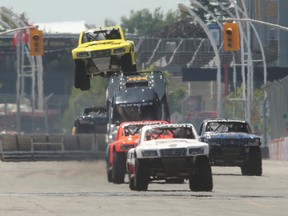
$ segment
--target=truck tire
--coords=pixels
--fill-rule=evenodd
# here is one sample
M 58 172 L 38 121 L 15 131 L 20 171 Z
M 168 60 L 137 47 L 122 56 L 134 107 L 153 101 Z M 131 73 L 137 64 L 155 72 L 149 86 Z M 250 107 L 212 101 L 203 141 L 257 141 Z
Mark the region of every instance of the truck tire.
M 129 174 L 129 189 L 134 191 L 135 189 L 136 191 L 134 181 L 134 177 L 131 177 L 131 174 Z
M 107 168 L 107 180 L 108 182 L 112 182 L 112 171 L 109 167 L 108 164 L 106 170 Z
M 107 180 L 108 182 L 112 182 L 112 171 L 110 167 L 110 161 L 109 163 L 110 159 L 110 147 L 108 147 L 106 153 L 106 166 Z
M 259 147 L 252 147 L 250 148 L 249 157 L 249 161 L 241 167 L 241 169 L 242 175 L 253 176 L 261 176 L 262 174 L 262 159 L 261 148 Z
M 142 191 L 147 191 L 149 182 L 149 165 L 148 161 L 144 160 L 135 159 L 135 169 L 134 184 L 135 190 Z
M 125 176 L 126 170 L 126 154 L 124 153 L 120 153 L 114 152 L 113 155 L 113 160 L 112 175 L 112 179 L 113 183 L 119 184 L 124 183 Z
M 191 191 L 212 191 L 213 187 L 213 181 L 211 167 L 209 160 L 206 156 L 201 156 L 196 159 L 196 165 L 195 163 L 197 170 L 195 174 L 190 175 L 189 180 L 189 186 Z
M 75 88 L 79 88 L 84 91 L 85 90 L 89 90 L 90 88 L 90 80 L 89 76 L 87 76 L 85 68 L 85 64 L 83 60 L 75 60 L 75 69 L 74 84 Z
M 73 126 L 72 131 L 72 135 L 76 135 L 77 134 L 77 130 L 75 126 Z

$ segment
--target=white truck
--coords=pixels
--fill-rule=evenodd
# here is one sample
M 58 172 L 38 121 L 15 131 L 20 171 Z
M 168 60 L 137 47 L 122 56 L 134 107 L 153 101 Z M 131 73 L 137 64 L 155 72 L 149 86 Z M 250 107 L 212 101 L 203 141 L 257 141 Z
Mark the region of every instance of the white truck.
M 211 167 L 208 156 L 209 156 L 209 145 L 200 141 L 196 131 L 192 124 L 164 124 L 162 125 L 154 125 L 144 126 L 141 131 L 138 145 L 128 151 L 127 158 L 126 167 L 129 178 L 129 187 L 131 190 L 146 191 L 150 181 L 160 180 L 164 180 L 168 183 L 183 182 L 183 180 L 188 179 L 189 181 L 189 186 L 191 191 L 212 191 L 213 187 L 213 183 Z

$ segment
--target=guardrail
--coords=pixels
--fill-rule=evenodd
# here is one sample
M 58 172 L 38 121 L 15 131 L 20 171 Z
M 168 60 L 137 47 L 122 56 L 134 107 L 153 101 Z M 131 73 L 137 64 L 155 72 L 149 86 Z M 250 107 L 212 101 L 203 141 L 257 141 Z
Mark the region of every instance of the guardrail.
M 51 135 L 40 134 L 24 135 L 14 135 L 4 134 L 0 136 L 0 156 L 2 161 L 22 161 L 51 160 L 87 160 L 104 159 L 107 145 L 105 141 L 105 134 L 88 134 L 66 135 L 51 134 Z

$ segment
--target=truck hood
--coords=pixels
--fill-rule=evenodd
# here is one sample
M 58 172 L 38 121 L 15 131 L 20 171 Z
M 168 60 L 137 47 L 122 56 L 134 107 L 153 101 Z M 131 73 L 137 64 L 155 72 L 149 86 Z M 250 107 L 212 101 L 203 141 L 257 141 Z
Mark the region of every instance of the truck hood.
M 207 143 L 199 142 L 198 140 L 192 139 L 160 139 L 162 140 L 157 140 L 145 141 L 143 142 L 139 145 L 134 148 L 130 149 L 128 154 L 130 153 L 136 152 L 138 158 L 148 157 L 149 158 L 158 157 L 162 157 L 162 153 L 164 153 L 164 158 L 165 156 L 165 152 L 171 152 L 171 157 L 176 156 L 200 155 L 209 155 L 209 147 Z M 158 151 L 157 155 L 151 156 L 143 156 L 143 152 L 148 151 Z M 194 153 L 189 153 L 191 149 L 195 149 L 197 153 L 193 154 Z M 180 150 L 181 154 L 181 155 L 177 154 L 178 150 Z M 183 155 L 182 154 L 183 152 L 187 152 Z
M 179 148 L 198 147 L 203 147 L 207 146 L 208 149 L 208 144 L 201 142 L 195 139 L 158 139 L 160 140 L 155 140 L 145 141 L 141 143 L 138 147 L 138 148 L 145 149 L 160 149 L 175 148 Z
M 103 125 L 107 124 L 107 117 L 105 116 L 101 116 L 85 115 L 87 116 L 82 116 L 76 117 L 78 118 L 74 121 L 78 121 L 81 124 L 103 124 Z
M 118 145 L 121 144 L 137 144 L 139 141 L 139 136 L 138 134 L 133 136 L 128 136 L 122 137 L 118 140 L 114 142 L 114 143 Z
M 82 48 L 84 49 L 91 48 L 91 50 L 98 50 L 109 49 L 120 48 L 124 46 L 126 46 L 129 44 L 125 41 L 114 40 L 110 40 L 108 41 L 95 41 L 81 44 L 77 49 L 80 50 Z
M 208 132 L 203 136 L 202 136 L 203 138 L 212 139 L 246 139 L 261 138 L 258 136 L 253 134 L 243 133 L 235 133 L 231 132 L 227 133 L 218 133 Z
M 149 89 L 148 87 L 146 88 L 131 88 L 127 89 L 124 91 L 119 91 L 115 93 L 115 104 L 135 104 L 149 102 L 153 102 L 157 99 L 157 95 L 155 93 L 153 89 Z

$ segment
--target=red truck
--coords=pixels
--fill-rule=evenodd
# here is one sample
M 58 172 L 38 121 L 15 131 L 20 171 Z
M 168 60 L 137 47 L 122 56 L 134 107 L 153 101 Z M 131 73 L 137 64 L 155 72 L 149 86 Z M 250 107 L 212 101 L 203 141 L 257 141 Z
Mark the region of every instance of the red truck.
M 121 123 L 118 129 L 116 137 L 114 142 L 110 143 L 107 147 L 106 154 L 106 164 L 107 176 L 108 182 L 111 182 L 119 184 L 124 182 L 126 171 L 126 165 L 127 153 L 129 149 L 134 148 L 138 144 L 139 138 L 140 130 L 143 126 L 153 124 L 167 124 L 167 121 L 159 120 L 148 120 L 146 121 L 139 121 L 125 122 Z

